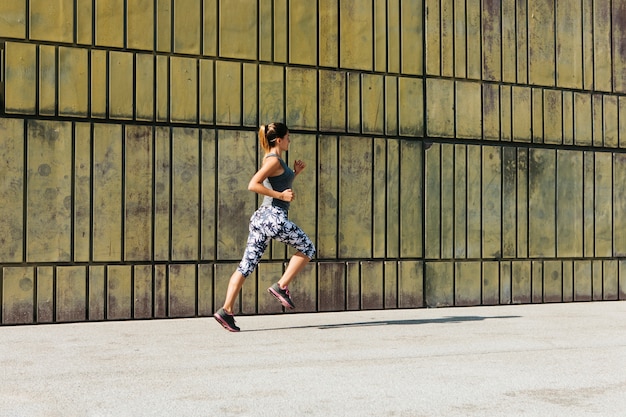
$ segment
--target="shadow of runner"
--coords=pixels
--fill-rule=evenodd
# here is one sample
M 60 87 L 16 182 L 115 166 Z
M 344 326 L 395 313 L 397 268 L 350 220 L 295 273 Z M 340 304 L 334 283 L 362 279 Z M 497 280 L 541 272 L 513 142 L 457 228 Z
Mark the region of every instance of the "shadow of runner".
M 495 319 L 509 319 L 520 318 L 521 316 L 451 316 L 442 318 L 426 319 L 391 320 L 373 321 L 368 321 L 322 325 L 293 326 L 289 327 L 273 328 L 246 330 L 241 330 L 246 332 L 261 331 L 286 330 L 291 329 L 310 329 L 315 328 L 324 330 L 329 329 L 335 329 L 355 327 L 385 326 L 392 325 L 421 325 L 428 324 L 451 323 L 457 323 L 481 321 Z

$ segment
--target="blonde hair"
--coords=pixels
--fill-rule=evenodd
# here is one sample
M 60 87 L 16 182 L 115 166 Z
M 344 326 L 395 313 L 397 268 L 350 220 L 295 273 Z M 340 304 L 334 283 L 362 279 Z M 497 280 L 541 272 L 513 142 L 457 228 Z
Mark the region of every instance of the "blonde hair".
M 267 125 L 261 125 L 259 132 L 259 138 L 260 144 L 266 154 L 270 152 L 271 147 L 274 146 L 276 139 L 285 137 L 284 136 L 288 133 L 288 129 L 286 125 L 282 123 L 271 123 Z

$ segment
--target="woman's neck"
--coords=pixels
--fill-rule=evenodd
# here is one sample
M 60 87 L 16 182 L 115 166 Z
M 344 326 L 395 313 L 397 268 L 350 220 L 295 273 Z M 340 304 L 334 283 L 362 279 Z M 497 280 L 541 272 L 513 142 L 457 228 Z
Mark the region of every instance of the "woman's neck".
M 272 147 L 274 148 L 270 148 L 269 152 L 266 154 L 275 154 L 282 158 L 282 152 L 279 147 Z

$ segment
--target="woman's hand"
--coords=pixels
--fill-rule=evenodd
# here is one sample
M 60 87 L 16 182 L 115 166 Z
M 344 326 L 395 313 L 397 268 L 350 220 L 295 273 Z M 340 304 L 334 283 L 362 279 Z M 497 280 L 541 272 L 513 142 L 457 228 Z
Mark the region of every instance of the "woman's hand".
M 294 171 L 295 175 L 298 175 L 301 171 L 305 169 L 306 165 L 302 160 L 296 160 L 294 164 Z
M 287 189 L 280 193 L 280 200 L 287 202 L 290 202 L 294 200 L 295 194 L 294 194 L 292 189 Z

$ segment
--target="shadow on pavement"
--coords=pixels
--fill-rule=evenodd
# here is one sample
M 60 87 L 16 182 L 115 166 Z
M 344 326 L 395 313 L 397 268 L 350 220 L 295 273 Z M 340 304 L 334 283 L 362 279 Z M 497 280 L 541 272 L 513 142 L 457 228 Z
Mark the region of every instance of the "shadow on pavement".
M 375 321 L 368 321 L 348 323 L 343 323 L 322 325 L 293 326 L 289 327 L 273 328 L 246 330 L 241 330 L 246 332 L 259 331 L 286 330 L 291 329 L 308 329 L 315 328 L 324 330 L 327 329 L 335 329 L 355 327 L 383 326 L 392 325 L 419 325 L 428 324 L 451 323 L 458 323 L 480 321 L 495 319 L 508 319 L 519 318 L 522 316 L 493 316 L 489 317 L 479 316 L 450 316 L 441 318 L 427 319 L 391 320 Z

